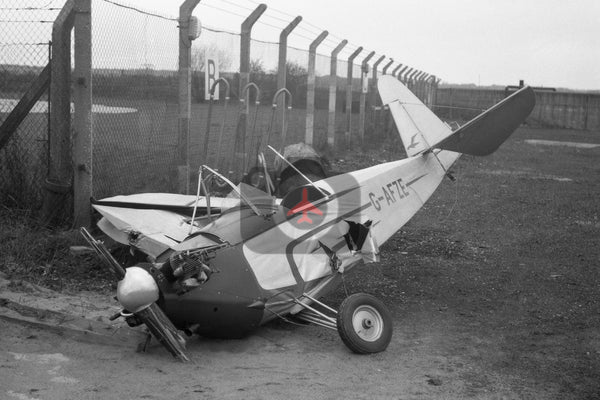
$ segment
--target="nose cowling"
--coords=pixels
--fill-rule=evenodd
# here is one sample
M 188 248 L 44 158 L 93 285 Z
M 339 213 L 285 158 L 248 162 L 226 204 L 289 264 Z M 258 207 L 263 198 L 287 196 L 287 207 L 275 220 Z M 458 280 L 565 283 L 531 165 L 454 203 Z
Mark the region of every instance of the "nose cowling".
M 159 289 L 153 277 L 144 268 L 133 266 L 126 269 L 125 277 L 118 282 L 117 291 L 117 298 L 121 305 L 127 310 L 134 313 L 140 311 L 154 303 L 159 297 Z

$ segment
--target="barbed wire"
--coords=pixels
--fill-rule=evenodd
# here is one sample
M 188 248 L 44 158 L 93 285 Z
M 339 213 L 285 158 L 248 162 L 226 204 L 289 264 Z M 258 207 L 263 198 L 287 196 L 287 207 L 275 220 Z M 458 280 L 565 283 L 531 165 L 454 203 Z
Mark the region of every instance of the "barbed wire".
M 58 10 L 62 9 L 59 7 L 53 8 L 49 8 L 49 7 L 52 3 L 56 1 L 57 0 L 52 0 L 48 2 L 45 5 L 36 7 L 32 6 L 20 7 L 0 7 L 0 10 L 14 10 L 18 11 L 27 10 L 27 11 L 32 10 Z
M 12 42 L 10 43 L 0 43 L 0 46 L 4 47 L 5 46 L 48 46 L 49 44 L 49 42 L 40 42 L 36 43 L 32 42 Z
M 61 8 L 59 7 L 46 8 L 38 7 L 0 7 L 0 10 L 5 11 L 54 11 L 61 10 Z
M 54 21 L 48 20 L 0 20 L 0 23 L 54 23 Z
M 103 0 L 104 2 L 109 3 L 116 6 L 135 11 L 142 14 L 159 18 L 166 20 L 178 22 L 178 18 L 173 17 L 171 16 L 167 16 L 159 14 L 145 10 L 139 8 L 125 3 L 121 1 Z
M 256 23 L 276 29 L 280 32 L 291 21 L 271 14 L 274 12 L 292 19 L 298 17 L 294 15 L 269 6 L 266 11 L 263 17 L 272 19 L 286 24 L 282 26 L 272 24 L 259 19 Z M 292 32 L 296 36 L 311 41 L 311 42 L 322 32 L 326 30 L 303 19 L 297 28 L 315 36 L 310 37 L 296 32 Z M 333 49 L 344 39 L 328 31 L 328 35 L 321 45 Z M 206 3 L 200 3 L 200 5 L 219 10 L 223 12 L 241 17 L 245 19 L 248 15 L 242 15 L 235 12 Z M 254 9 L 240 5 L 229 0 L 222 0 L 221 2 L 232 5 L 250 12 L 254 11 Z M 353 52 L 357 50 L 360 46 L 349 43 L 344 48 L 344 50 Z M 257 6 L 262 3 L 252 0 L 245 0 L 245 1 Z M 266 43 L 275 43 L 277 42 L 260 41 Z M 305 26 L 311 26 L 314 30 L 309 29 Z

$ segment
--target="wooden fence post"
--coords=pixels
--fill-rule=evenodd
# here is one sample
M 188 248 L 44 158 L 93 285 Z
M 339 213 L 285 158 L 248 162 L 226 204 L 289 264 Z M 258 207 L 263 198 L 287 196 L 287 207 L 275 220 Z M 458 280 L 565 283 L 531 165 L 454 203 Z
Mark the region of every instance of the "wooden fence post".
M 90 199 L 92 195 L 92 131 L 93 127 L 92 114 L 92 38 L 91 15 L 91 0 L 75 0 L 74 40 L 75 38 L 74 49 L 75 55 L 74 59 L 73 94 L 74 103 L 73 134 L 73 196 L 74 226 L 78 227 L 82 226 L 89 227 L 91 223 L 91 216 Z
M 62 223 L 71 216 L 68 199 L 72 188 L 71 139 L 70 91 L 71 73 L 71 32 L 74 21 L 74 0 L 68 0 L 53 23 L 52 32 L 52 46 L 49 119 L 48 157 L 48 169 L 47 176 L 44 186 L 45 191 L 43 209 L 43 218 L 46 224 Z
M 189 36 L 190 20 L 193 10 L 201 0 L 185 0 L 181 5 L 179 9 L 179 53 L 178 76 L 178 139 L 177 156 L 179 157 L 178 174 L 178 180 L 179 192 L 189 193 L 189 178 L 190 174 L 189 157 L 189 143 L 191 108 L 191 39 Z

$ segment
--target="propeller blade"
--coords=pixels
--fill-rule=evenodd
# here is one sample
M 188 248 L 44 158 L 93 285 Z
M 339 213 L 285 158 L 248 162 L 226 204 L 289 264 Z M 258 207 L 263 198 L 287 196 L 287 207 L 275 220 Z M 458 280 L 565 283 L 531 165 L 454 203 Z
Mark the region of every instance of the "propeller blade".
M 148 306 L 133 313 L 137 318 L 145 324 L 153 336 L 175 357 L 184 362 L 190 361 L 190 359 L 185 353 L 186 340 L 178 333 L 176 328 L 158 305 L 154 302 Z M 124 282 L 126 271 L 110 253 L 103 242 L 96 240 L 85 228 L 81 228 L 81 232 L 83 236 L 90 245 L 113 272 L 120 282 Z
M 178 332 L 178 331 L 169 319 L 155 302 L 148 307 L 133 314 L 142 321 L 148 328 L 154 337 L 175 357 L 184 362 L 190 361 L 190 359 L 185 352 L 186 341 Z

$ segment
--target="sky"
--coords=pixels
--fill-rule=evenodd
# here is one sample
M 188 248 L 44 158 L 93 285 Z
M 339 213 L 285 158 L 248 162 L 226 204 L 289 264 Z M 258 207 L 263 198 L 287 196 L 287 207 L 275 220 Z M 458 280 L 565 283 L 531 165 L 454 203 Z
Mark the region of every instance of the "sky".
M 437 76 L 447 83 L 471 83 L 483 85 L 502 85 L 517 84 L 521 78 L 529 85 L 590 90 L 600 90 L 600 1 L 596 0 L 398 0 L 394 1 L 318 0 L 287 1 L 263 0 L 268 8 L 254 28 L 252 37 L 277 43 L 280 29 L 299 14 L 304 19 L 288 38 L 289 45 L 308 49 L 309 38 L 315 37 L 322 30 L 329 30 L 330 36 L 318 50 L 327 55 L 340 39 L 349 39 L 348 51 L 340 56 L 347 57 L 349 51 L 359 46 L 364 46 L 363 56 L 372 50 L 379 56 L 384 55 Z M 260 2 L 255 0 L 201 0 L 194 13 L 204 25 L 238 32 L 241 22 Z M 128 0 L 128 2 L 148 10 L 157 10 L 175 16 L 179 13 L 177 2 L 154 0 Z
M 326 55 L 343 39 L 350 41 L 338 58 L 344 60 L 359 46 L 365 48 L 355 61 L 358 65 L 369 52 L 376 51 L 375 60 L 383 55 L 393 58 L 396 64 L 401 63 L 437 76 L 445 83 L 489 85 L 516 85 L 522 79 L 528 85 L 600 91 L 600 0 L 367 0 L 310 0 L 292 1 L 262 0 L 269 7 L 253 28 L 252 38 L 268 42 L 278 43 L 280 31 L 298 14 L 304 18 L 287 39 L 289 46 L 304 49 L 325 29 L 330 34 L 318 49 L 318 53 Z M 101 68 L 131 68 L 135 65 L 151 65 L 159 69 L 177 69 L 177 21 L 166 21 L 161 25 L 157 20 L 110 4 L 114 1 L 177 19 L 180 1 L 166 0 L 93 0 L 94 64 Z M 239 33 L 241 23 L 259 4 L 261 0 L 201 0 L 194 13 L 205 27 Z M 22 24 L 13 22 L 0 27 L 0 42 L 47 42 L 51 24 Z M 55 16 L 65 0 L 0 0 L 0 4 L 10 6 L 21 5 L 50 7 Z M 2 46 L 0 50 L 0 63 L 17 63 L 32 58 L 16 51 L 24 49 L 13 46 Z M 0 19 L 53 19 L 34 11 L 7 11 L 0 8 Z M 277 60 L 277 46 L 265 46 L 263 50 L 253 48 L 253 56 Z M 223 46 L 239 50 L 239 37 L 222 35 L 217 40 L 230 40 Z M 206 43 L 211 34 L 206 30 L 194 44 Z M 40 55 L 37 63 L 45 63 L 47 56 Z M 318 67 L 328 72 L 328 67 L 318 63 Z

